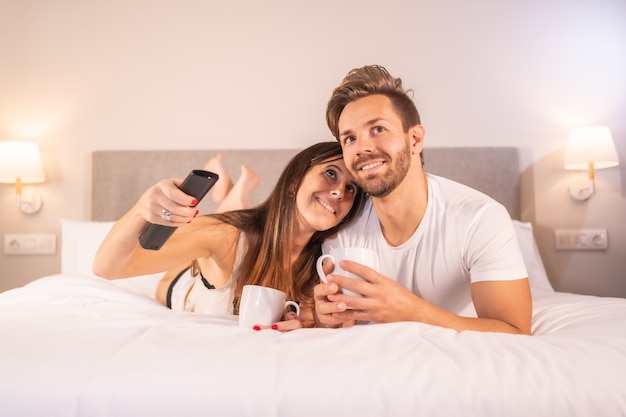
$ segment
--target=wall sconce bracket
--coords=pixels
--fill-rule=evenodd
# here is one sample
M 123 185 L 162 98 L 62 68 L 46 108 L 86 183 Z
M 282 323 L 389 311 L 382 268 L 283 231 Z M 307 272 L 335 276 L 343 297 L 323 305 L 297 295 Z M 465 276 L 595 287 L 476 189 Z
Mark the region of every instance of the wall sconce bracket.
M 574 180 L 569 184 L 569 193 L 571 197 L 575 200 L 580 201 L 586 201 L 592 196 L 594 192 L 593 181 L 588 179 L 580 179 Z
M 42 205 L 42 200 L 41 196 L 37 193 L 33 191 L 24 191 L 21 195 L 19 203 L 19 208 L 23 213 L 28 214 L 32 214 L 37 213 L 41 209 Z

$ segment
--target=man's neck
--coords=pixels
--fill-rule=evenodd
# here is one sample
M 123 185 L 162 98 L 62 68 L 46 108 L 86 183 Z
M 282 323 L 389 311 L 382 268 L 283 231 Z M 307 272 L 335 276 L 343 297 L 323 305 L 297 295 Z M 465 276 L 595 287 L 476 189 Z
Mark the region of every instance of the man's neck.
M 373 206 L 379 219 L 383 235 L 390 246 L 399 246 L 408 240 L 413 234 L 423 219 L 426 210 L 428 199 L 428 187 L 426 175 L 421 170 L 414 172 L 410 171 L 400 185 L 391 193 L 385 197 L 378 198 L 372 197 Z

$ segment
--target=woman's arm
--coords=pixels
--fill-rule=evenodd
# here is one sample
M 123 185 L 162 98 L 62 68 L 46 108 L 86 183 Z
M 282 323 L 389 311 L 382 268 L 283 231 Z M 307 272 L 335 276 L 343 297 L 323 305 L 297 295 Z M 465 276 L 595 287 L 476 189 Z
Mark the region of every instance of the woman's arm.
M 197 213 L 194 198 L 184 193 L 178 189 L 179 180 L 170 179 L 161 181 L 146 191 L 138 201 L 113 227 L 101 245 L 94 259 L 93 270 L 96 275 L 109 279 L 115 279 L 166 271 L 197 258 L 210 256 L 223 249 L 225 240 L 236 239 L 236 230 L 230 226 L 225 225 L 210 217 L 201 217 L 192 222 Z M 148 223 L 179 227 L 159 251 L 143 249 L 139 244 L 138 237 Z M 163 208 L 169 210 L 172 214 L 171 220 L 164 220 L 161 216 Z

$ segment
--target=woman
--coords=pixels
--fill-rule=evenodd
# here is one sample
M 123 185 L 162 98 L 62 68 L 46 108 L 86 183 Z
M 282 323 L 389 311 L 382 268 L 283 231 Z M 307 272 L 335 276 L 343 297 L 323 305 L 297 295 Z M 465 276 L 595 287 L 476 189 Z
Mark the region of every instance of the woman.
M 313 325 L 313 288 L 319 281 L 315 269 L 315 261 L 321 254 L 321 242 L 356 217 L 362 209 L 363 193 L 354 183 L 344 164 L 340 145 L 336 142 L 322 142 L 305 149 L 292 158 L 281 175 L 273 191 L 265 202 L 254 208 L 212 214 L 194 219 L 197 214 L 194 198 L 178 190 L 179 180 L 163 180 L 147 190 L 131 210 L 116 223 L 98 250 L 94 262 L 94 273 L 109 279 L 114 279 L 167 271 L 164 282 L 172 281 L 173 271 L 183 271 L 189 267 L 194 279 L 187 288 L 177 292 L 178 282 L 174 281 L 172 306 L 190 311 L 218 314 L 237 313 L 239 300 L 244 285 L 253 284 L 271 287 L 284 291 L 289 299 L 299 302 L 301 307 L 300 320 L 293 319 L 277 323 L 271 327 L 281 331 Z M 148 222 L 172 226 L 180 226 L 159 251 L 144 250 L 138 243 L 138 237 Z M 163 209 L 172 212 L 170 220 L 164 220 L 161 216 Z M 164 286 L 160 285 L 160 297 L 163 301 Z

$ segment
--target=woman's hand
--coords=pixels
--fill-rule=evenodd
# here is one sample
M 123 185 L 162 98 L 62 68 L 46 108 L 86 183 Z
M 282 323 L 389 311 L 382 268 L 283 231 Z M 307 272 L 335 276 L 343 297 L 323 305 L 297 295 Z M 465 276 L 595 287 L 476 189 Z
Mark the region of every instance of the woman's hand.
M 148 189 L 142 196 L 136 205 L 137 210 L 144 219 L 151 223 L 175 227 L 180 226 L 187 223 L 197 215 L 197 210 L 194 206 L 198 203 L 195 198 L 186 194 L 178 188 L 181 182 L 181 179 L 163 179 Z
M 295 312 L 289 312 L 285 314 L 282 321 L 274 323 L 270 326 L 255 325 L 253 329 L 258 331 L 266 329 L 270 329 L 284 332 L 314 326 L 313 310 L 309 308 L 302 308 L 299 316 L 297 316 Z

